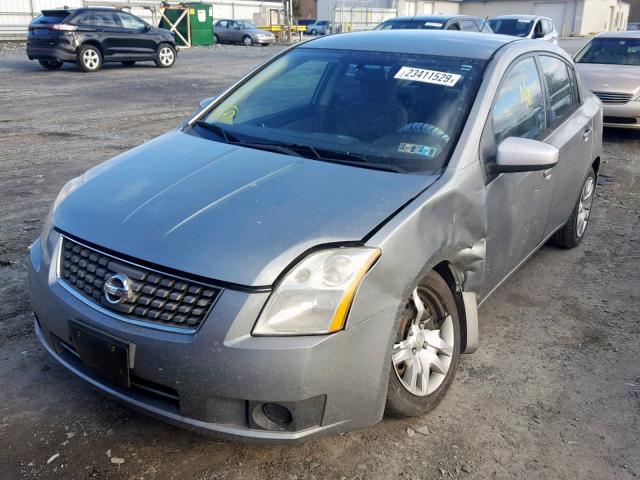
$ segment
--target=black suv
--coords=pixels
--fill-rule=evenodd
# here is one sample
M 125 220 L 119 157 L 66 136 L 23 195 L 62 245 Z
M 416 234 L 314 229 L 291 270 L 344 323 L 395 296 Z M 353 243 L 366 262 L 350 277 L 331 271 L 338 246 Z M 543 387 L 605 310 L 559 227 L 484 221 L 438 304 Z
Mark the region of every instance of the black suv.
M 110 8 L 88 8 L 66 9 L 45 10 L 30 23 L 28 31 L 27 54 L 30 60 L 37 59 L 44 68 L 51 70 L 59 69 L 64 62 L 76 62 L 80 69 L 86 72 L 94 72 L 99 70 L 104 62 L 120 62 L 127 66 L 131 66 L 137 61 L 153 60 L 159 68 L 167 68 L 172 66 L 176 59 L 175 39 L 169 30 L 153 27 L 130 13 Z

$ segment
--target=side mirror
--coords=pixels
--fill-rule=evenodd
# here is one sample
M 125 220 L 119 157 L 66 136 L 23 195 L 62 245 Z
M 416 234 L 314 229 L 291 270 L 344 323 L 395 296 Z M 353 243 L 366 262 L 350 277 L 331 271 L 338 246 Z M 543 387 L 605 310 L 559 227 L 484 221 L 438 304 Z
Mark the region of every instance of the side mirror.
M 218 97 L 213 96 L 215 97 L 212 97 L 206 98 L 200 101 L 199 106 L 200 109 L 204 109 L 206 107 Z
M 501 142 L 497 149 L 496 162 L 491 167 L 491 171 L 495 173 L 522 172 L 541 170 L 546 170 L 553 167 L 557 164 L 559 156 L 559 150 L 554 146 L 535 140 L 513 137 L 509 137 Z
M 534 39 L 537 39 L 544 38 L 545 34 L 544 32 L 540 31 L 536 31 L 534 34 Z
M 143 29 L 144 32 L 148 32 L 151 28 L 150 25 L 146 24 L 145 25 Z

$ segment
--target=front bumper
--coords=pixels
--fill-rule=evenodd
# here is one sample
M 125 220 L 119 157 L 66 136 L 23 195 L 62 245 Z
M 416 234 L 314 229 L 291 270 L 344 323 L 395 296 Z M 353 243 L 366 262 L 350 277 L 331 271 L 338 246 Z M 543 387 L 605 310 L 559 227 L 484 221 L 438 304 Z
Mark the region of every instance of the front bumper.
M 268 296 L 268 292 L 252 293 L 225 290 L 198 331 L 191 334 L 163 331 L 124 322 L 94 308 L 88 303 L 73 295 L 58 283 L 56 269 L 58 240 L 52 238 L 44 250 L 38 240 L 32 245 L 29 269 L 30 298 L 36 317 L 36 332 L 45 349 L 61 364 L 84 380 L 140 411 L 184 427 L 237 440 L 291 443 L 324 434 L 369 426 L 379 421 L 383 415 L 389 369 L 388 356 L 396 310 L 384 311 L 353 327 L 329 336 L 273 337 L 251 337 L 250 331 Z M 135 345 L 134 366 L 130 373 L 137 383 L 130 388 L 119 387 L 94 375 L 68 348 L 73 347 L 68 324 L 71 319 Z M 266 426 L 255 419 L 265 401 L 287 406 L 295 420 L 290 428 Z M 60 237 L 54 232 L 51 237 Z
M 636 101 L 630 101 L 622 105 L 603 104 L 603 113 L 604 119 L 603 126 L 608 127 L 635 129 L 640 129 L 640 102 Z
M 271 36 L 273 37 L 255 37 L 253 41 L 256 43 L 263 45 L 270 44 L 274 43 L 275 39 L 275 37 Z

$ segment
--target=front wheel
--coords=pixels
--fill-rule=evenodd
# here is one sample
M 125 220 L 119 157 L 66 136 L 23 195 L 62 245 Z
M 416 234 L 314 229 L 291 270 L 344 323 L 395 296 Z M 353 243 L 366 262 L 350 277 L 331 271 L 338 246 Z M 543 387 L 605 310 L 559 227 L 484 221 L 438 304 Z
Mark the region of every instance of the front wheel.
M 48 70 L 57 70 L 61 68 L 63 64 L 63 62 L 58 60 L 39 60 L 40 65 L 44 68 Z
M 581 189 L 580 194 L 573 211 L 567 223 L 557 232 L 551 237 L 550 242 L 557 246 L 565 248 L 571 248 L 575 247 L 581 242 L 584 237 L 590 216 L 594 197 L 597 177 L 594 169 L 590 168 L 584 181 Z
M 243 44 L 246 46 L 251 46 L 253 42 L 250 36 L 246 35 L 245 35 L 242 40 Z
M 85 72 L 95 72 L 101 69 L 102 63 L 102 55 L 99 49 L 92 45 L 82 45 L 78 51 L 78 57 L 77 62 L 80 69 Z
M 176 51 L 174 47 L 169 44 L 164 43 L 160 45 L 157 50 L 155 62 L 158 67 L 163 68 L 169 68 L 173 66 L 175 62 L 176 58 Z
M 415 289 L 406 309 L 397 326 L 396 335 L 391 356 L 391 367 L 386 406 L 386 411 L 389 415 L 404 417 L 421 415 L 435 408 L 447 392 L 454 379 L 460 357 L 460 322 L 454 297 L 446 282 L 435 272 L 431 272 Z

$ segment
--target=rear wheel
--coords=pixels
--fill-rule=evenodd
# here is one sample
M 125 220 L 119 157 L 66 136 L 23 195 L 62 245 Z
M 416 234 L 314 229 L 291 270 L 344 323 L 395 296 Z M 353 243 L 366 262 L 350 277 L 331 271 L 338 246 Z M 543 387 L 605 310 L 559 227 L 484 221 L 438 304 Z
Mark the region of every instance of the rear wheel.
M 251 46 L 253 42 L 250 36 L 246 35 L 245 35 L 242 40 L 243 44 L 246 46 Z
M 596 173 L 591 167 L 583 183 L 578 200 L 570 217 L 566 224 L 557 232 L 551 237 L 550 242 L 555 245 L 565 248 L 572 248 L 577 246 L 582 240 L 586 231 L 591 212 L 595 192 L 596 180 Z
M 391 415 L 404 417 L 421 415 L 435 408 L 445 395 L 454 379 L 460 357 L 460 324 L 454 296 L 445 281 L 436 272 L 432 272 L 415 288 L 407 308 L 399 322 L 391 358 L 391 367 L 387 397 L 386 412 Z
M 82 45 L 78 51 L 78 57 L 77 62 L 80 69 L 85 72 L 95 72 L 101 69 L 102 63 L 102 57 L 101 53 L 98 48 L 92 45 Z
M 122 61 L 121 64 L 127 67 L 130 67 L 135 65 L 136 61 Z
M 58 60 L 39 60 L 40 65 L 44 68 L 48 70 L 57 70 L 61 68 L 63 64 L 63 62 Z
M 176 51 L 174 47 L 169 44 L 165 43 L 159 46 L 156 53 L 156 57 L 155 62 L 158 67 L 163 68 L 168 68 L 172 67 L 175 62 L 176 58 Z
M 220 42 L 220 40 L 217 34 L 214 34 L 214 40 L 216 44 L 219 44 Z

